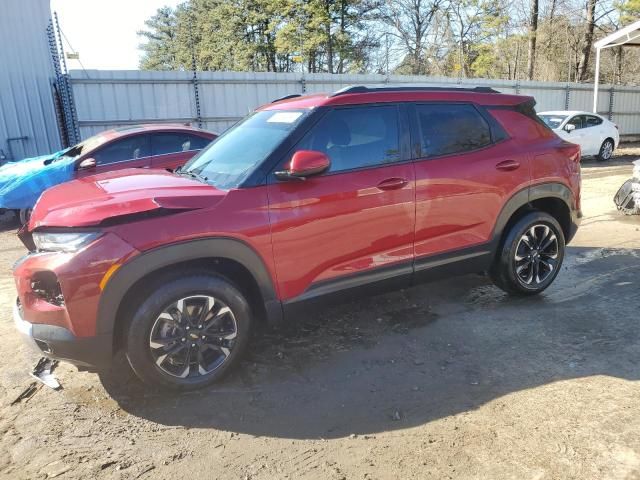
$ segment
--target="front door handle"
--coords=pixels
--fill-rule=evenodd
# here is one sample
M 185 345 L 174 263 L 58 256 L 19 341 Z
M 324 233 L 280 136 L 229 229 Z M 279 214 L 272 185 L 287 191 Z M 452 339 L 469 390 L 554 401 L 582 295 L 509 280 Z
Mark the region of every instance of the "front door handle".
M 384 180 L 377 185 L 377 188 L 381 190 L 390 190 L 401 189 L 409 182 L 405 179 L 401 178 L 390 178 L 385 180 Z
M 512 171 L 517 169 L 520 167 L 520 163 L 516 161 L 512 160 L 506 160 L 496 164 L 496 169 L 504 171 Z

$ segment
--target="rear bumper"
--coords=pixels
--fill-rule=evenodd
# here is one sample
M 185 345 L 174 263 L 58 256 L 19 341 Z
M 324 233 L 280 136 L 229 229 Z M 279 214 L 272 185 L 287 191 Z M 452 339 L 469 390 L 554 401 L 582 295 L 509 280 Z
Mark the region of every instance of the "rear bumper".
M 94 370 L 103 370 L 109 368 L 112 358 L 112 335 L 106 335 L 87 337 L 77 337 L 64 327 L 44 324 L 31 323 L 24 319 L 18 301 L 13 305 L 13 314 L 14 324 L 28 348 L 41 355 L 54 359 L 63 360 L 82 367 Z

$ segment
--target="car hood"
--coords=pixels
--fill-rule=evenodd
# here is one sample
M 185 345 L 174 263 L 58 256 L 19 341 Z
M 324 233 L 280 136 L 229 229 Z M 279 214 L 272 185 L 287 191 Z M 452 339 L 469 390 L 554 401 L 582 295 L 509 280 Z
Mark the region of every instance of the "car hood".
M 54 187 L 44 192 L 36 204 L 29 223 L 29 230 L 44 227 L 83 227 L 103 225 L 143 218 L 148 215 L 173 213 L 210 207 L 214 205 L 224 198 L 226 192 L 190 178 L 180 176 L 161 170 L 126 169 L 74 180 Z

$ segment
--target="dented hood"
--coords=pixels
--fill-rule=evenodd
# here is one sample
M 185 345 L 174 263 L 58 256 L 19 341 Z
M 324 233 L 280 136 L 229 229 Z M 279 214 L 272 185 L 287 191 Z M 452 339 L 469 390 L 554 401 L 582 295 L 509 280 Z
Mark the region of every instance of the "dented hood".
M 127 216 L 163 211 L 167 213 L 206 208 L 214 205 L 222 199 L 226 193 L 211 186 L 190 178 L 180 176 L 161 170 L 125 169 L 71 181 L 54 187 L 44 192 L 35 206 L 29 224 L 29 230 L 41 227 L 80 227 L 95 226 L 120 220 L 125 220 Z

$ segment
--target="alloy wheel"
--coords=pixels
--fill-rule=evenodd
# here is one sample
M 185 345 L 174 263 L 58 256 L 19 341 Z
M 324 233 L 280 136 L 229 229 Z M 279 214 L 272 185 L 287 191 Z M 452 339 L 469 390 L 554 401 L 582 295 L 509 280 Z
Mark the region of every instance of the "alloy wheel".
M 537 224 L 530 227 L 521 237 L 517 245 L 515 256 L 515 273 L 518 280 L 522 285 L 528 288 L 535 288 L 544 283 L 552 274 L 557 268 L 558 264 L 559 246 L 557 237 L 553 231 L 548 225 L 542 224 Z
M 609 160 L 611 157 L 613 153 L 613 146 L 611 141 L 607 140 L 604 144 L 602 148 L 602 153 L 601 155 L 604 160 Z
M 156 366 L 166 374 L 180 378 L 189 378 L 207 375 L 218 369 L 227 360 L 235 345 L 238 329 L 235 317 L 232 311 L 225 303 L 211 296 L 203 295 L 196 295 L 183 298 L 171 304 L 161 312 L 152 326 L 149 339 L 149 347 Z

